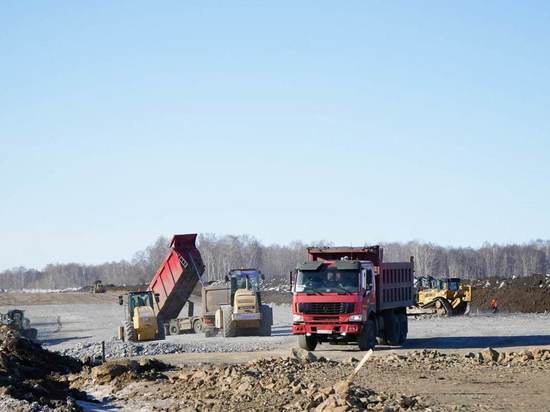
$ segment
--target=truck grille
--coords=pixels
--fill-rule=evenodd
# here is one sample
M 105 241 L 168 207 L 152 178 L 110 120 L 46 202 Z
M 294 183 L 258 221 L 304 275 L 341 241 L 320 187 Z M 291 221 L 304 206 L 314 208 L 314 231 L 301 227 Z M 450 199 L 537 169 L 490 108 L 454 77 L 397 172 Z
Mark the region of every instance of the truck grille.
M 314 302 L 316 303 L 299 303 L 299 312 L 306 314 L 341 314 L 352 313 L 354 308 L 354 304 L 350 302 L 334 302 L 320 303 Z

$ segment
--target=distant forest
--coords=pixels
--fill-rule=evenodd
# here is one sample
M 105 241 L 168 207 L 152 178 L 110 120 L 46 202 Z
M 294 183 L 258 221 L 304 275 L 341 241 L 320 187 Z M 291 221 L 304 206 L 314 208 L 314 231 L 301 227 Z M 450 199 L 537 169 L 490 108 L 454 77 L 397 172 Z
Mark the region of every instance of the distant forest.
M 509 245 L 486 244 L 477 249 L 469 248 L 442 247 L 429 243 L 414 241 L 403 243 L 396 242 L 383 244 L 385 261 L 407 260 L 414 255 L 416 275 L 451 276 L 480 279 L 494 276 L 501 277 L 526 276 L 535 273 L 550 273 L 550 241 L 537 240 L 527 244 Z M 102 280 L 104 284 L 133 285 L 148 283 L 168 251 L 169 239 L 161 236 L 154 243 L 143 250 L 136 253 L 130 261 L 123 260 L 95 265 L 85 265 L 76 263 L 60 264 L 49 264 L 41 270 L 20 267 L 0 272 L 0 289 L 26 289 L 39 288 L 60 289 L 90 285 L 97 280 Z M 287 282 L 289 271 L 296 267 L 297 263 L 306 259 L 306 246 L 332 246 L 330 242 L 314 242 L 307 244 L 298 241 L 287 245 L 264 245 L 253 237 L 247 235 L 233 236 L 217 236 L 213 234 L 200 234 L 197 242 L 206 267 L 205 277 L 209 280 L 221 279 L 229 269 L 243 267 L 257 267 L 266 275 L 267 284 L 275 285 Z

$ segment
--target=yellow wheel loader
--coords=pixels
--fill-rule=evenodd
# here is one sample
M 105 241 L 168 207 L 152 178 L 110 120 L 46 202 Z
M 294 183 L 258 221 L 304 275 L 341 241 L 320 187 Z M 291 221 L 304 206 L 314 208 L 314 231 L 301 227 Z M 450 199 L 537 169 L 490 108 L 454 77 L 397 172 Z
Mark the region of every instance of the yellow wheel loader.
M 158 296 L 151 291 L 138 292 L 136 291 L 123 296 L 119 296 L 119 305 L 125 305 L 126 311 L 126 318 L 119 330 L 119 338 L 124 341 L 132 341 L 130 342 L 152 340 L 165 338 L 165 332 L 164 327 L 159 320 L 155 311 L 154 306 L 155 302 L 158 302 Z
M 418 279 L 416 298 L 416 306 L 423 311 L 420 313 L 434 314 L 445 316 L 463 315 L 469 313 L 472 294 L 472 286 L 463 284 L 460 278 L 451 278 L 437 279 L 430 276 Z

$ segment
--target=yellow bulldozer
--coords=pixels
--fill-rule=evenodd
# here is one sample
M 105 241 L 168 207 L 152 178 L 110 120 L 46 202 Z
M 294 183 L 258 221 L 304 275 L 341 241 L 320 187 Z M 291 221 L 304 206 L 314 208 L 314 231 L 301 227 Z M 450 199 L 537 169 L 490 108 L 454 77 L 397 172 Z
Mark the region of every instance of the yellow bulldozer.
M 417 279 L 416 294 L 416 306 L 422 311 L 419 313 L 434 314 L 445 316 L 464 315 L 469 313 L 472 296 L 472 286 L 464 284 L 460 278 L 449 278 L 437 279 L 431 276 L 427 276 Z
M 101 280 L 96 280 L 92 286 L 90 288 L 90 292 L 93 293 L 105 293 L 106 291 L 106 287 L 103 285 Z

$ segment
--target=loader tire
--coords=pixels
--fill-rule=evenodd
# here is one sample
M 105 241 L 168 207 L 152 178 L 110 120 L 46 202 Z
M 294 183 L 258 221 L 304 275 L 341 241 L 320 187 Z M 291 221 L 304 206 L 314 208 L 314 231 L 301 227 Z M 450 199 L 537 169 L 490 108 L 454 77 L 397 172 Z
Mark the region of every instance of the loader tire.
M 372 320 L 368 320 L 363 326 L 362 330 L 358 337 L 358 346 L 361 351 L 366 351 L 375 348 L 377 341 L 377 336 L 376 323 Z
M 137 334 L 131 321 L 126 321 L 123 323 L 124 329 L 124 340 L 128 342 L 133 342 L 137 341 Z
M 224 307 L 222 312 L 223 314 L 223 337 L 237 337 L 237 323 L 232 319 L 232 315 L 233 307 Z
M 317 339 L 315 336 L 299 335 L 298 336 L 298 344 L 301 349 L 304 349 L 308 351 L 314 351 L 317 345 Z
M 272 308 L 267 305 L 262 304 L 260 308 L 260 312 L 261 316 L 260 325 L 258 332 L 258 336 L 271 336 L 272 331 L 273 315 Z
M 394 346 L 399 345 L 400 337 L 401 336 L 400 323 L 398 317 L 398 315 L 392 312 L 390 312 L 384 315 L 384 329 L 385 339 L 389 345 Z

